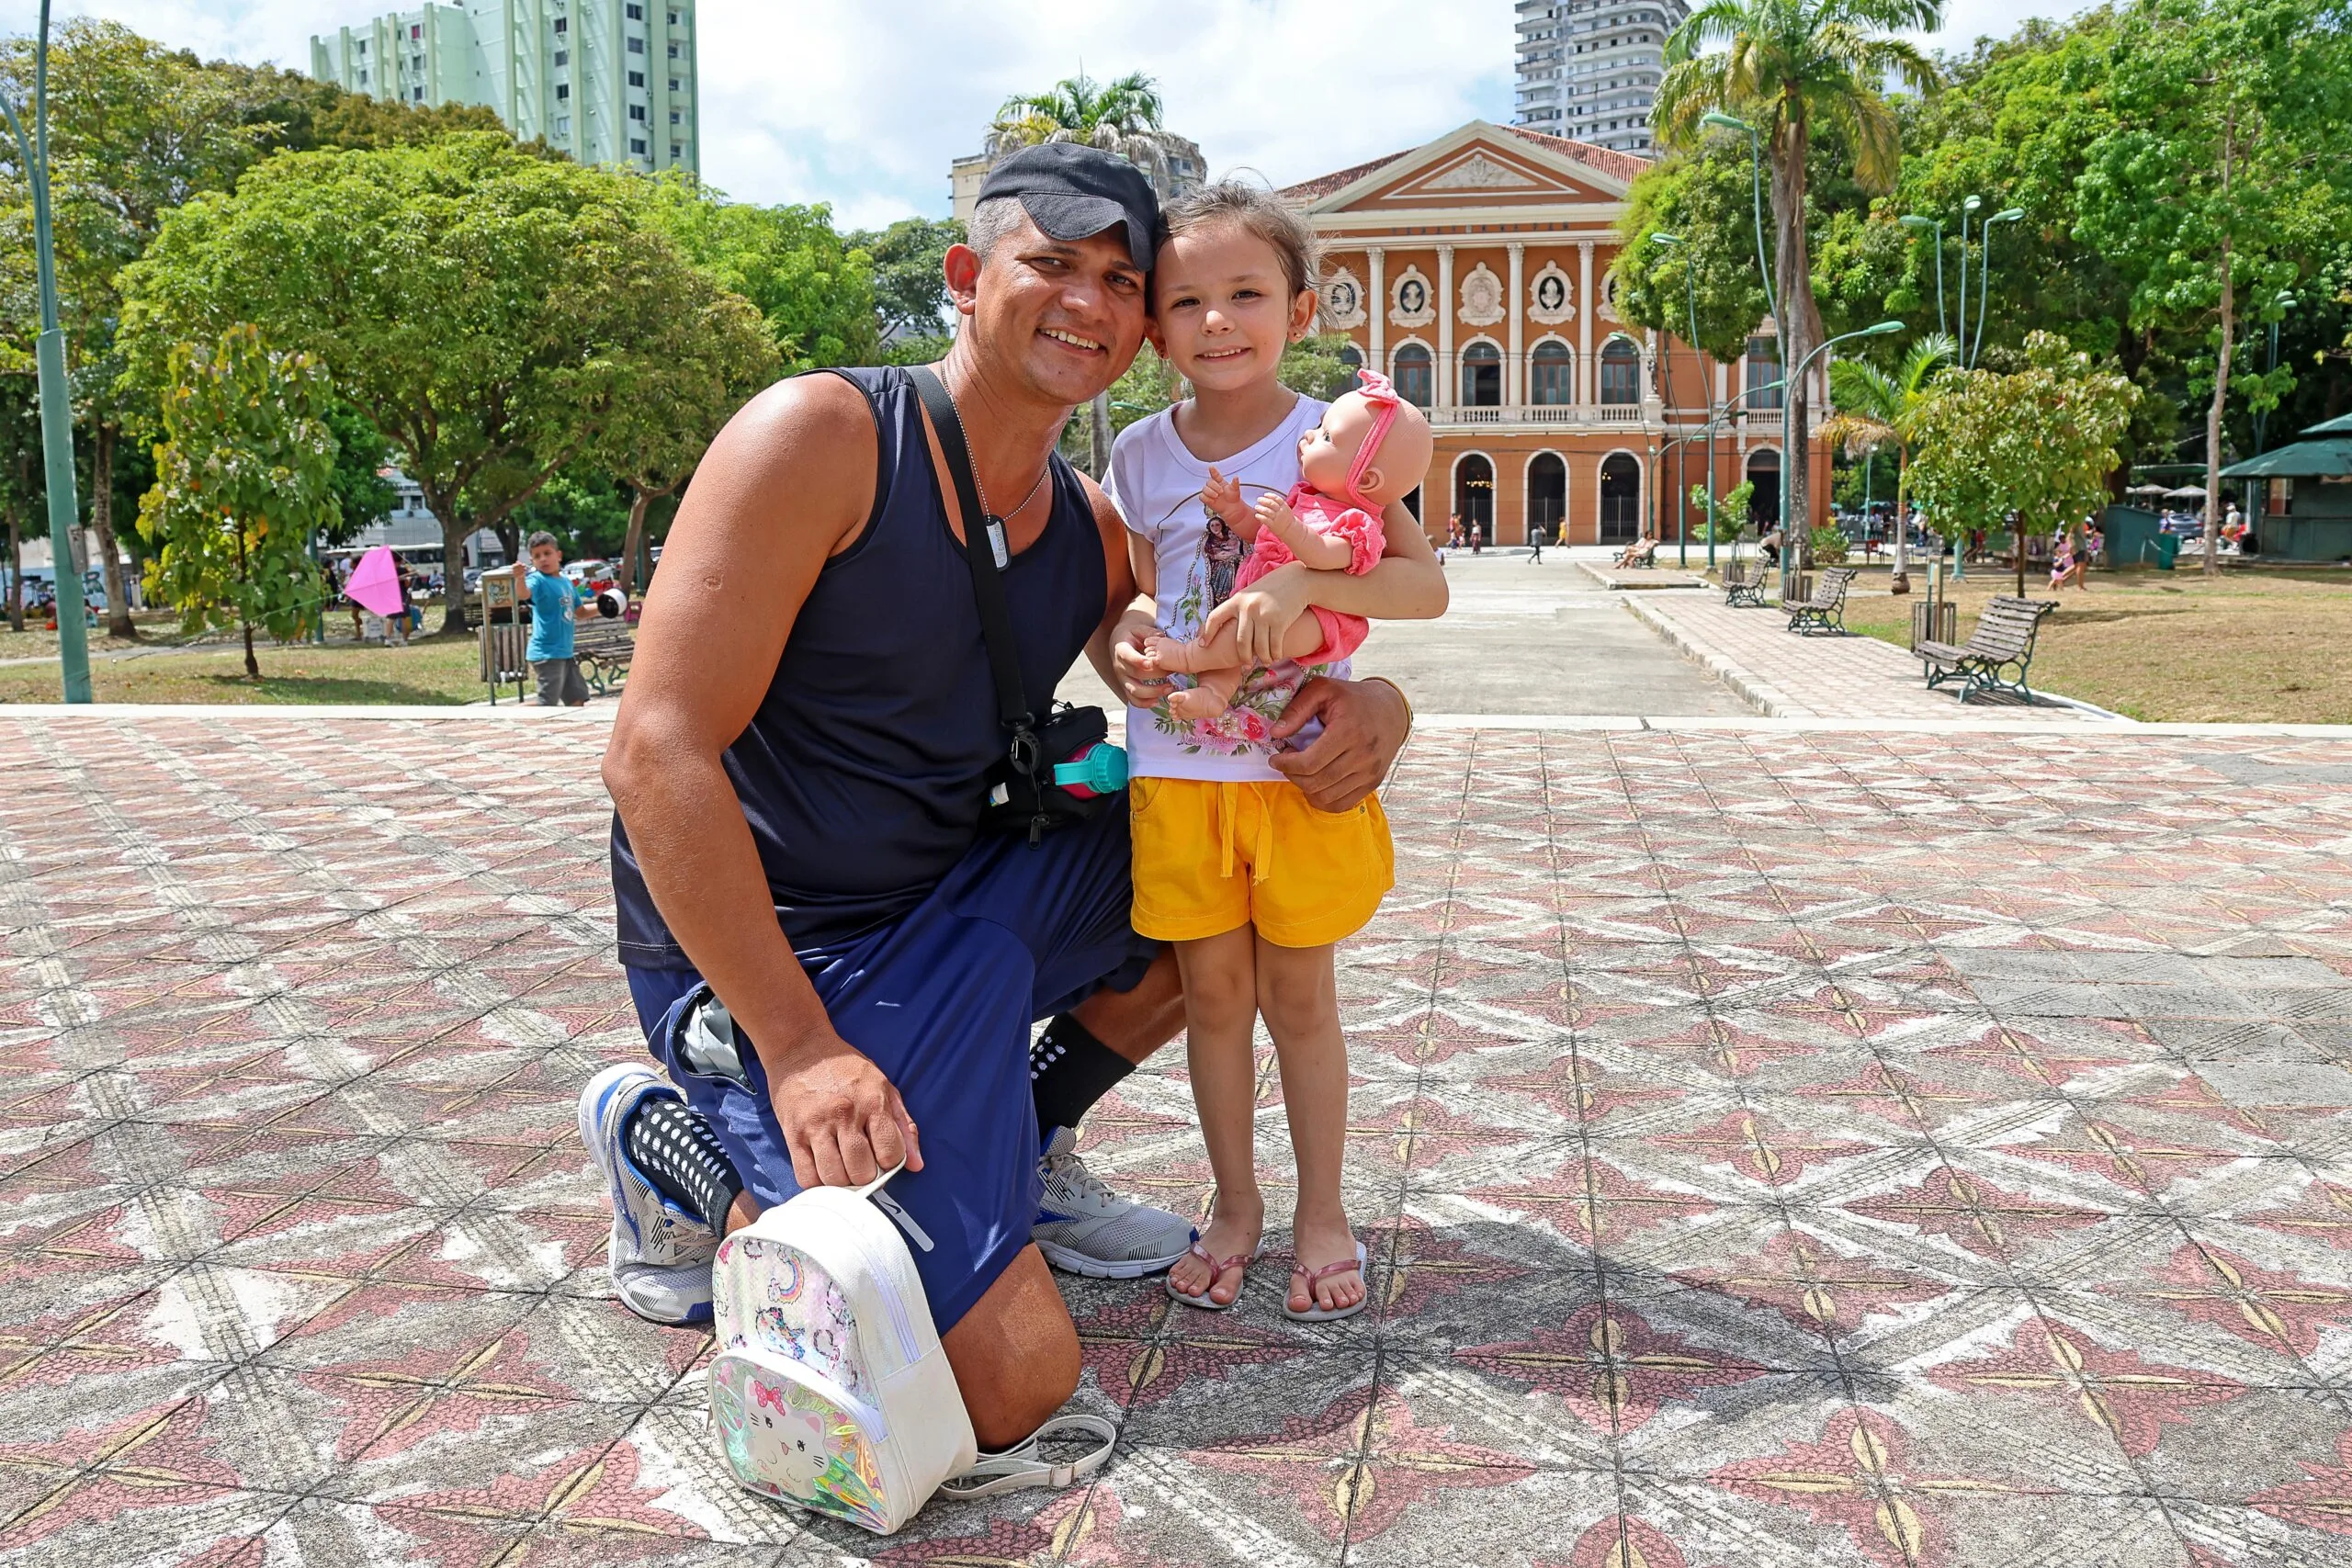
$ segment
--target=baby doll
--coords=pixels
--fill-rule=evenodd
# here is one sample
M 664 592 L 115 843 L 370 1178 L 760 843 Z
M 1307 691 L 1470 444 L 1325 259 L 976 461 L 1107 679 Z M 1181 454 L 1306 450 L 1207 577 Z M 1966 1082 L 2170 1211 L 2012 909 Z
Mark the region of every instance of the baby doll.
M 1422 411 L 1398 397 L 1385 376 L 1364 371 L 1360 386 L 1329 405 L 1318 426 L 1299 440 L 1300 481 L 1284 498 L 1266 493 L 1252 507 L 1242 500 L 1239 485 L 1213 469 L 1201 495 L 1205 506 L 1240 537 L 1256 536 L 1233 586 L 1243 589 L 1294 559 L 1313 570 L 1363 574 L 1380 561 L 1385 546 L 1382 512 L 1420 484 L 1430 463 L 1433 438 Z M 1225 711 L 1252 667 L 1240 658 L 1236 635 L 1228 625 L 1198 643 L 1158 635 L 1146 639 L 1147 663 L 1155 672 L 1188 672 L 1196 683 L 1167 699 L 1172 715 L 1192 721 L 1212 719 Z M 1363 643 L 1369 628 L 1365 618 L 1313 606 L 1285 631 L 1281 656 L 1302 664 L 1323 664 L 1345 658 Z

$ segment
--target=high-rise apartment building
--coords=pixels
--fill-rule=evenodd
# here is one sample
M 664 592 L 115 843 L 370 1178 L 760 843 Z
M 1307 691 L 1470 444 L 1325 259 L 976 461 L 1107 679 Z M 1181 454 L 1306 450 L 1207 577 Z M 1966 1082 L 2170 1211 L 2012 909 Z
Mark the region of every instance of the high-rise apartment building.
M 311 40 L 311 75 L 352 91 L 418 105 L 468 104 L 490 107 L 520 138 L 542 137 L 582 163 L 630 164 L 648 171 L 673 167 L 699 172 L 695 0 L 454 0 L 391 13 Z
M 1513 124 L 1620 152 L 1654 156 L 1649 113 L 1663 70 L 1662 46 L 1690 12 L 1685 0 L 1520 0 L 1516 7 L 1517 83 Z

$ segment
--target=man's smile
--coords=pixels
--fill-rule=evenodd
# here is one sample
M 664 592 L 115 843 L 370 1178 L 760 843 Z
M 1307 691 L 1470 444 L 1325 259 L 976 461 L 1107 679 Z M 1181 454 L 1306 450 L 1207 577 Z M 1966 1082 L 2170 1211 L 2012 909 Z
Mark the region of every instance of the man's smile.
M 1041 334 L 1081 352 L 1090 353 L 1103 353 L 1108 351 L 1102 342 L 1064 330 L 1047 327 L 1040 329 Z

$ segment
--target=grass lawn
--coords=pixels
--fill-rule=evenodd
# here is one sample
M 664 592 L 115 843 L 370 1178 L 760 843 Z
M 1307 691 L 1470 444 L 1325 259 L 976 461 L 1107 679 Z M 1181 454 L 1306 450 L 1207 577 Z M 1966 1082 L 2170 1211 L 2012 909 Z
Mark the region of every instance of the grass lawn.
M 2211 581 L 2188 568 L 2169 573 L 2133 567 L 2091 573 L 2089 592 L 2048 590 L 2046 574 L 2029 574 L 2028 597 L 2060 600 L 2062 608 L 2042 623 L 2030 682 L 2143 721 L 2352 723 L 2352 571 L 2322 568 L 2239 569 Z M 1859 578 L 1845 617 L 1849 629 L 1908 648 L 1911 605 L 1927 586 L 1924 569 L 1913 571 L 1913 596 L 1885 596 L 1886 569 L 1883 564 Z M 1993 567 L 1973 567 L 1955 592 L 1959 637 L 1965 642 L 1984 598 L 2015 592 L 2015 577 Z
M 241 646 L 231 644 L 122 658 L 103 657 L 101 650 L 120 647 L 100 637 L 92 638 L 92 676 L 96 696 L 102 702 L 175 704 L 340 704 L 455 705 L 482 700 L 489 693 L 479 678 L 479 644 L 472 638 L 420 642 L 405 649 L 342 644 L 279 648 L 264 644 L 255 649 L 263 677 L 257 682 L 245 678 Z M 55 662 L 0 668 L 0 704 L 60 701 L 60 672 Z M 29 632 L 21 638 L 0 634 L 0 658 L 36 656 L 40 649 L 12 646 L 33 637 Z M 54 656 L 54 634 L 48 634 L 49 654 Z

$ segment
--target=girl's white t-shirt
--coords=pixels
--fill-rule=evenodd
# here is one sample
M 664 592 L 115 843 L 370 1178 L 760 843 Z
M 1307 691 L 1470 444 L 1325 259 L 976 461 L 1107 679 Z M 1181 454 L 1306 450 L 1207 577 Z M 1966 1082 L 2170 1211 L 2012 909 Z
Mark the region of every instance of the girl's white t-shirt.
M 1130 530 L 1155 550 L 1158 624 L 1169 636 L 1188 638 L 1233 591 L 1235 576 L 1250 546 L 1206 508 L 1201 496 L 1212 465 L 1189 452 L 1176 432 L 1171 408 L 1126 427 L 1114 442 L 1105 490 Z M 1130 708 L 1125 728 L 1130 773 L 1135 776 L 1220 780 L 1281 780 L 1267 760 L 1278 748 L 1269 738 L 1269 730 L 1303 681 L 1315 672 L 1346 677 L 1350 665 L 1340 660 L 1306 670 L 1288 660 L 1252 674 L 1225 714 L 1211 721 L 1184 721 L 1170 715 L 1164 702 L 1152 709 Z M 1214 464 L 1220 473 L 1241 483 L 1244 501 L 1251 503 L 1267 491 L 1284 496 L 1300 479 L 1297 448 L 1301 435 L 1319 423 L 1326 403 L 1301 395 L 1287 418 L 1252 447 Z

